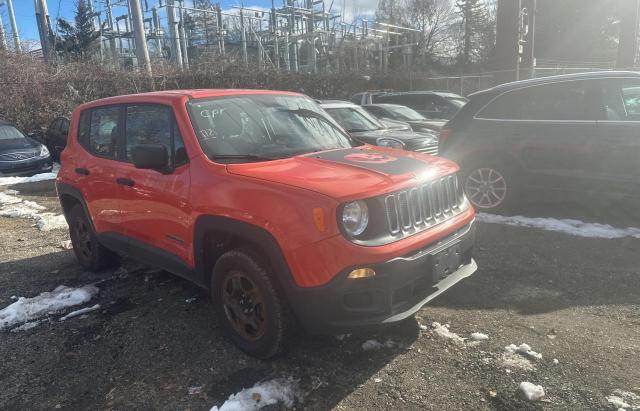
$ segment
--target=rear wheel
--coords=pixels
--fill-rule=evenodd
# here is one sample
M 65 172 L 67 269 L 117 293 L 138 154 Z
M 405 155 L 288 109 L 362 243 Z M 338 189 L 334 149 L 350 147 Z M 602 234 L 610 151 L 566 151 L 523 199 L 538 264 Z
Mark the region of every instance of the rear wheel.
M 252 253 L 244 250 L 232 250 L 219 257 L 214 269 L 211 286 L 211 297 L 219 320 L 229 336 L 239 348 L 251 355 L 264 359 L 271 358 L 283 352 L 288 342 L 292 329 L 292 318 L 289 307 L 279 286 L 274 280 L 265 264 Z
M 73 249 L 78 261 L 82 267 L 90 271 L 99 271 L 113 265 L 117 262 L 117 255 L 100 244 L 98 240 L 95 232 L 83 208 L 80 204 L 76 204 L 71 210 L 68 218 L 70 235 Z
M 511 170 L 503 164 L 488 163 L 477 163 L 472 166 L 466 168 L 464 175 L 464 189 L 468 198 L 477 210 L 482 211 L 489 211 L 500 212 L 509 210 L 514 204 L 517 197 L 515 184 L 513 182 Z

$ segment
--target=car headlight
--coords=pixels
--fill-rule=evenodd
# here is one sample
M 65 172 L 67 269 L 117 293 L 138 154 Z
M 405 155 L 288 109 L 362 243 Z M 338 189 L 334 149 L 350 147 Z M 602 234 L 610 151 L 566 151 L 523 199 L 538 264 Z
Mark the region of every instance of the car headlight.
M 388 138 L 379 138 L 376 142 L 378 146 L 393 148 L 402 149 L 404 148 L 404 143 L 401 141 L 396 139 Z
M 48 149 L 45 145 L 41 145 L 41 147 L 39 155 L 41 157 L 48 157 L 50 154 Z
M 369 219 L 368 207 L 364 201 L 359 200 L 351 202 L 345 204 L 342 209 L 342 214 L 341 218 L 343 227 L 347 234 L 351 236 L 357 236 L 363 233 L 367 227 Z

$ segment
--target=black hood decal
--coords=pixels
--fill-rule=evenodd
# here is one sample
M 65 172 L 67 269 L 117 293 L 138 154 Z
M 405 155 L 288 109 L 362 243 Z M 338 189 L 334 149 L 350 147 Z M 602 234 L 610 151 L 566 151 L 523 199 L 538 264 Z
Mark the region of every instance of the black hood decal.
M 409 173 L 418 173 L 426 167 L 426 163 L 413 158 L 400 155 L 389 154 L 377 151 L 357 148 L 336 150 L 310 155 L 309 157 L 355 166 L 386 174 L 395 175 L 401 175 Z

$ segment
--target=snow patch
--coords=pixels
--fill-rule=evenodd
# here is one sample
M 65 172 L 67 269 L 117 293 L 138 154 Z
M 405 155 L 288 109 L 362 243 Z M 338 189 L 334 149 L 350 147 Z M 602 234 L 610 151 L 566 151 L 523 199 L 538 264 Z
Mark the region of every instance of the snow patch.
M 22 325 L 15 328 L 11 329 L 11 332 L 16 332 L 25 331 L 36 327 L 43 321 L 35 321 L 31 322 L 28 322 Z
M 489 339 L 489 336 L 486 334 L 478 332 L 475 332 L 471 334 L 471 339 L 475 341 L 484 341 Z
M 571 235 L 583 237 L 611 239 L 629 237 L 640 238 L 640 228 L 629 227 L 625 228 L 617 228 L 607 224 L 591 223 L 587 223 L 579 220 L 569 219 L 539 218 L 535 218 L 519 216 L 506 216 L 483 213 L 479 213 L 475 216 L 479 222 L 502 224 L 521 227 L 535 228 L 550 231 L 562 232 Z
M 542 399 L 545 395 L 543 387 L 529 382 L 520 382 L 519 389 L 523 396 L 529 401 L 538 401 Z
M 395 345 L 394 341 L 388 340 L 384 343 L 382 343 L 376 340 L 366 340 L 362 345 L 362 349 L 365 351 L 375 350 L 379 350 L 383 348 L 393 348 Z
M 57 312 L 69 307 L 83 304 L 91 300 L 100 290 L 94 285 L 88 285 L 77 288 L 72 288 L 60 285 L 51 292 L 44 292 L 37 296 L 30 298 L 21 297 L 15 302 L 0 311 L 0 331 L 43 317 L 51 312 Z
M 0 186 L 7 185 L 19 184 L 36 182 L 40 181 L 51 180 L 56 178 L 61 165 L 54 163 L 52 171 L 47 173 L 43 173 L 37 174 L 33 176 L 27 177 L 14 177 L 16 176 L 8 177 L 0 177 Z
M 542 359 L 542 354 L 533 351 L 529 345 L 524 343 L 517 347 L 514 343 L 504 348 L 507 353 L 516 353 L 521 354 L 528 357 L 532 359 Z
M 464 343 L 464 339 L 457 334 L 450 331 L 448 324 L 443 325 L 437 322 L 432 322 L 432 332 L 441 337 L 447 339 L 449 339 L 457 343 Z
M 60 228 L 67 228 L 67 222 L 63 215 L 59 215 L 52 213 L 40 213 L 47 208 L 32 201 L 24 200 L 16 195 L 18 192 L 14 190 L 8 190 L 0 193 L 0 216 L 11 218 L 17 218 L 33 220 L 37 228 L 41 231 L 48 231 Z
M 300 402 L 303 398 L 299 392 L 297 382 L 290 378 L 288 379 L 276 379 L 255 384 L 252 388 L 244 389 L 236 394 L 232 394 L 226 402 L 219 407 L 215 405 L 210 411 L 242 411 L 257 410 L 266 406 L 282 402 L 286 407 L 291 408 L 297 398 Z
M 512 368 L 518 369 L 526 371 L 531 371 L 535 370 L 535 367 L 531 361 L 521 355 L 508 352 L 504 352 L 501 357 L 501 365 L 506 368 L 506 372 L 510 373 Z
M 71 312 L 60 318 L 60 321 L 65 321 L 68 319 L 82 315 L 90 312 L 95 311 L 101 308 L 101 304 L 96 304 L 93 306 L 84 308 L 74 311 Z
M 619 389 L 615 389 L 611 395 L 606 397 L 608 402 L 608 403 L 619 409 L 631 410 L 635 411 L 640 409 L 640 396 L 635 394 L 631 392 L 624 391 Z

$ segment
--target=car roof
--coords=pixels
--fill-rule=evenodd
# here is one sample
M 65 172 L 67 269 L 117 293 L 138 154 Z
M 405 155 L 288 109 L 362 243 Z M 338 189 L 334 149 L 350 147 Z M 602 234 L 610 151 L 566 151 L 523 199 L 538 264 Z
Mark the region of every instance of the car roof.
M 111 104 L 119 104 L 131 102 L 138 102 L 147 100 L 152 101 L 162 101 L 171 102 L 175 100 L 181 100 L 185 98 L 191 99 L 243 95 L 279 95 L 302 96 L 302 94 L 288 91 L 279 91 L 259 89 L 186 89 L 182 90 L 170 90 L 115 96 L 97 100 L 87 103 L 82 106 L 95 106 Z
M 492 92 L 498 93 L 536 85 L 541 85 L 565 81 L 582 80 L 605 78 L 627 78 L 629 77 L 640 78 L 640 73 L 629 71 L 600 71 L 596 72 L 589 72 L 569 74 L 557 75 L 517 81 L 498 85 L 486 90 L 483 90 L 475 93 L 470 96 Z
M 361 106 L 364 107 L 379 107 L 384 108 L 389 107 L 387 108 L 400 107 L 405 107 L 406 109 L 406 106 L 400 104 L 382 103 L 375 103 L 371 104 L 366 104 Z

